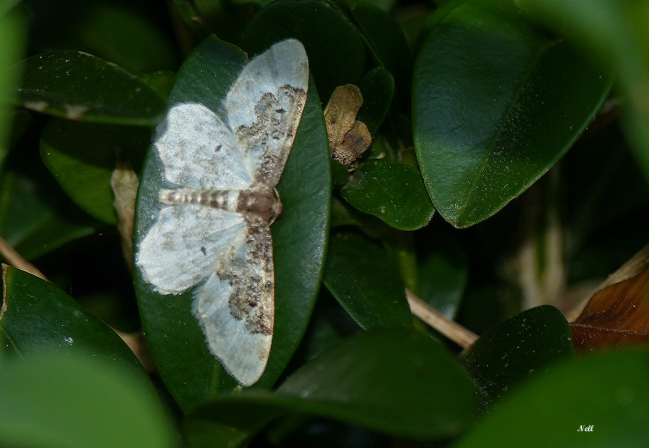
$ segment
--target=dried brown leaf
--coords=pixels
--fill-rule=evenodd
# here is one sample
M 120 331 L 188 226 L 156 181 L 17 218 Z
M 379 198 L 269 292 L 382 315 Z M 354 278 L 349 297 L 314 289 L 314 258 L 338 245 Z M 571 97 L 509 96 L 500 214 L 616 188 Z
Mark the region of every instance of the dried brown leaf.
M 128 162 L 122 160 L 118 156 L 118 161 L 111 177 L 111 187 L 115 196 L 114 206 L 119 219 L 118 226 L 122 242 L 122 249 L 124 257 L 131 272 L 133 272 L 133 231 L 136 201 L 137 193 L 139 182 L 136 174 Z
M 336 87 L 324 111 L 331 154 L 333 158 L 349 168 L 353 163 L 371 144 L 372 138 L 366 125 L 355 119 L 363 103 L 362 95 L 358 87 L 352 84 Z
M 594 294 L 579 316 L 571 325 L 574 346 L 577 351 L 590 351 L 600 348 L 625 344 L 649 344 L 649 246 L 647 246 L 611 276 Z

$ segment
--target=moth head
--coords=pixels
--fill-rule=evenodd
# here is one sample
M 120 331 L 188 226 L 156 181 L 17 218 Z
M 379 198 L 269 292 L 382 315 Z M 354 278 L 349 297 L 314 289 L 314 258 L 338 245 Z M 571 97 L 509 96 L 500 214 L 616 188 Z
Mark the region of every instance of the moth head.
M 283 205 L 280 199 L 278 191 L 274 187 L 273 192 L 273 196 L 275 200 L 271 207 L 272 215 L 269 221 L 269 225 L 273 224 L 281 214 L 283 210 Z

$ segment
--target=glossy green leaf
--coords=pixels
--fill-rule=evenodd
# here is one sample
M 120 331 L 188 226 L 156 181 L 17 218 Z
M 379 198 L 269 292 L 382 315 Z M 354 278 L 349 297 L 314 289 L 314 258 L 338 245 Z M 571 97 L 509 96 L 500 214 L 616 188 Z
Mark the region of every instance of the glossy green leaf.
M 35 155 L 16 150 L 7 160 L 0 181 L 0 235 L 25 259 L 32 260 L 53 250 L 68 242 L 94 233 L 101 225 L 77 208 L 67 198 Z
M 649 439 L 649 427 L 645 424 L 649 417 L 649 386 L 646 379 L 649 374 L 649 355 L 645 352 L 617 351 L 565 362 L 546 373 L 542 374 L 518 388 L 492 413 L 479 422 L 454 448 L 468 448 L 494 446 L 506 448 L 524 446 L 534 448 L 539 447 L 574 448 L 643 447 Z M 584 430 L 592 425 L 590 432 Z
M 404 286 L 399 274 L 399 269 L 394 260 L 382 249 L 362 235 L 352 231 L 334 233 L 331 237 L 323 280 L 326 286 L 340 304 L 363 329 L 408 325 L 412 324 L 412 319 L 406 298 Z
M 360 165 L 348 182 L 341 190 L 341 194 L 352 206 L 361 211 L 374 215 L 393 227 L 400 230 L 415 230 L 427 225 L 435 212 L 420 174 L 415 168 L 398 163 L 384 160 L 370 160 Z
M 594 69 L 565 41 L 548 37 L 525 20 L 508 2 L 471 0 L 460 4 L 438 20 L 421 49 L 415 67 L 413 91 L 413 125 L 416 151 L 422 173 L 433 202 L 444 218 L 457 227 L 467 227 L 490 217 L 527 188 L 551 167 L 570 147 L 593 118 L 609 91 L 611 76 L 606 72 Z
M 485 410 L 497 403 L 517 384 L 526 379 L 532 374 L 536 375 L 540 372 L 547 371 L 551 364 L 562 358 L 574 356 L 574 351 L 569 324 L 558 309 L 545 305 L 521 313 L 485 333 L 463 354 L 464 365 L 474 381 L 481 408 Z
M 0 73 L 4 73 L 0 80 L 0 162 L 4 160 L 9 150 L 11 130 L 11 126 L 14 116 L 10 112 L 8 104 L 11 100 L 21 75 L 19 71 L 9 71 L 8 68 L 15 64 L 22 54 L 25 43 L 25 25 L 21 16 L 3 11 L 0 17 L 0 51 Z M 12 1 L 3 7 L 9 9 L 12 5 Z
M 278 188 L 284 207 L 282 217 L 270 228 L 273 233 L 276 288 L 275 293 L 275 324 L 272 349 L 267 369 L 257 385 L 261 387 L 269 387 L 277 380 L 298 345 L 307 325 L 319 287 L 327 232 L 331 186 L 329 153 L 323 116 L 315 87 L 311 82 L 307 101 L 292 151 Z M 150 348 L 165 383 L 183 409 L 212 394 L 230 391 L 238 386 L 207 349 L 204 336 L 191 310 L 192 290 L 178 296 L 160 295 L 136 273 L 136 285 L 141 314 Z M 194 101 L 201 103 L 215 111 L 221 110 L 221 102 L 246 61 L 245 54 L 235 47 L 210 37 L 194 51 L 181 68 L 169 98 L 170 103 Z M 136 223 L 136 244 L 143 239 L 156 216 L 158 192 L 164 183 L 160 162 L 150 154 L 143 170 L 138 200 Z
M 346 84 L 356 84 L 363 74 L 366 55 L 363 39 L 357 29 L 345 15 L 331 3 L 318 0 L 276 0 L 257 13 L 250 22 L 242 37 L 242 47 L 251 54 L 259 53 L 276 41 L 292 37 L 296 38 L 302 42 L 308 52 L 310 69 L 317 86 L 321 98 L 329 98 L 335 87 Z
M 380 432 L 421 439 L 436 439 L 454 436 L 468 427 L 473 416 L 474 408 L 471 383 L 454 359 L 438 342 L 424 334 L 404 329 L 370 331 L 353 336 L 309 363 L 295 373 L 273 393 L 258 391 L 245 391 L 240 394 L 218 397 L 194 408 L 189 417 L 194 433 L 190 438 L 207 440 L 207 434 L 230 442 L 221 446 L 238 446 L 252 437 L 264 424 L 288 412 L 317 415 L 358 424 Z M 214 445 L 196 444 L 197 447 Z
M 146 374 L 136 357 L 126 344 L 111 328 L 82 309 L 76 301 L 53 284 L 13 267 L 4 266 L 4 283 L 3 310 L 0 320 L 0 327 L 5 336 L 10 351 L 24 355 L 42 351 L 89 354 L 94 358 L 124 366 L 144 378 Z M 153 388 L 148 392 L 153 393 Z
M 0 438 L 4 446 L 22 447 L 111 448 L 118 447 L 149 448 L 171 448 L 179 445 L 177 435 L 157 396 L 149 394 L 146 382 L 129 371 L 105 360 L 92 359 L 88 354 L 74 356 L 50 353 L 21 359 L 14 359 L 0 367 Z
M 412 55 L 403 32 L 391 15 L 375 6 L 365 2 L 360 2 L 352 10 L 352 16 L 364 38 L 370 52 L 378 65 L 386 69 L 393 75 L 397 85 L 405 91 L 409 91 L 412 66 Z
M 383 122 L 388 112 L 393 99 L 395 86 L 394 79 L 388 70 L 378 67 L 368 72 L 359 82 L 358 86 L 361 91 L 363 98 L 363 105 L 358 113 L 357 120 L 363 122 L 368 128 L 371 134 L 375 135 L 379 127 Z
M 552 0 L 516 0 L 516 4 L 527 13 L 536 18 L 541 20 L 555 31 L 579 42 L 590 55 L 595 55 L 603 66 L 612 67 L 618 71 L 616 83 L 624 97 L 623 124 L 631 142 L 637 159 L 646 177 L 649 176 L 649 113 L 645 105 L 649 99 L 645 87 L 649 81 L 649 33 L 645 25 L 649 17 L 649 9 L 646 2 L 627 0 L 616 0 L 576 1 L 564 2 Z
M 460 243 L 458 238 L 452 234 L 445 233 L 433 239 L 434 246 L 421 262 L 419 270 L 419 275 L 421 294 L 421 299 L 450 319 L 454 319 L 458 310 L 468 281 L 469 269 L 466 251 Z
M 29 109 L 73 120 L 130 125 L 153 125 L 164 117 L 166 106 L 164 99 L 152 89 L 130 73 L 114 64 L 85 53 L 73 51 L 57 51 L 30 57 L 17 65 L 17 69 L 23 72 L 22 83 L 18 90 L 20 105 Z
M 77 205 L 97 219 L 108 224 L 117 224 L 117 218 L 114 206 L 114 197 L 110 182 L 118 157 L 122 157 L 140 162 L 151 138 L 147 128 L 119 128 L 115 126 L 73 122 L 68 120 L 52 119 L 42 133 L 40 144 L 41 158 L 61 186 Z

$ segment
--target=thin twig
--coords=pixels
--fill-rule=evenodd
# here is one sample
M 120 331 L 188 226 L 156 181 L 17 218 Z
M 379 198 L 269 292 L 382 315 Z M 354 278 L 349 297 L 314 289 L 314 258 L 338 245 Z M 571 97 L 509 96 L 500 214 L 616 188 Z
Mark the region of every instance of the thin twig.
M 40 270 L 39 270 L 32 264 L 27 261 L 10 245 L 0 236 L 0 255 L 10 264 L 21 270 L 38 277 L 44 280 L 49 281 Z
M 411 310 L 414 315 L 433 328 L 463 348 L 467 348 L 473 344 L 479 337 L 469 330 L 455 322 L 448 319 L 438 311 L 431 307 L 411 292 L 406 289 L 406 294 Z

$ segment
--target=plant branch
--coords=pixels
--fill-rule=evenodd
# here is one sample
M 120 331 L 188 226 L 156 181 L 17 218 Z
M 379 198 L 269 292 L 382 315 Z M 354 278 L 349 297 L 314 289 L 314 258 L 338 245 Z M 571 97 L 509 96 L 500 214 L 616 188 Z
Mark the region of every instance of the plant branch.
M 0 236 L 0 255 L 10 264 L 21 270 L 38 277 L 46 281 L 49 281 L 40 270 L 26 260 L 10 245 Z
M 438 311 L 431 307 L 410 291 L 406 289 L 406 293 L 412 314 L 463 348 L 469 348 L 479 337 L 469 330 L 455 322 L 448 319 Z

